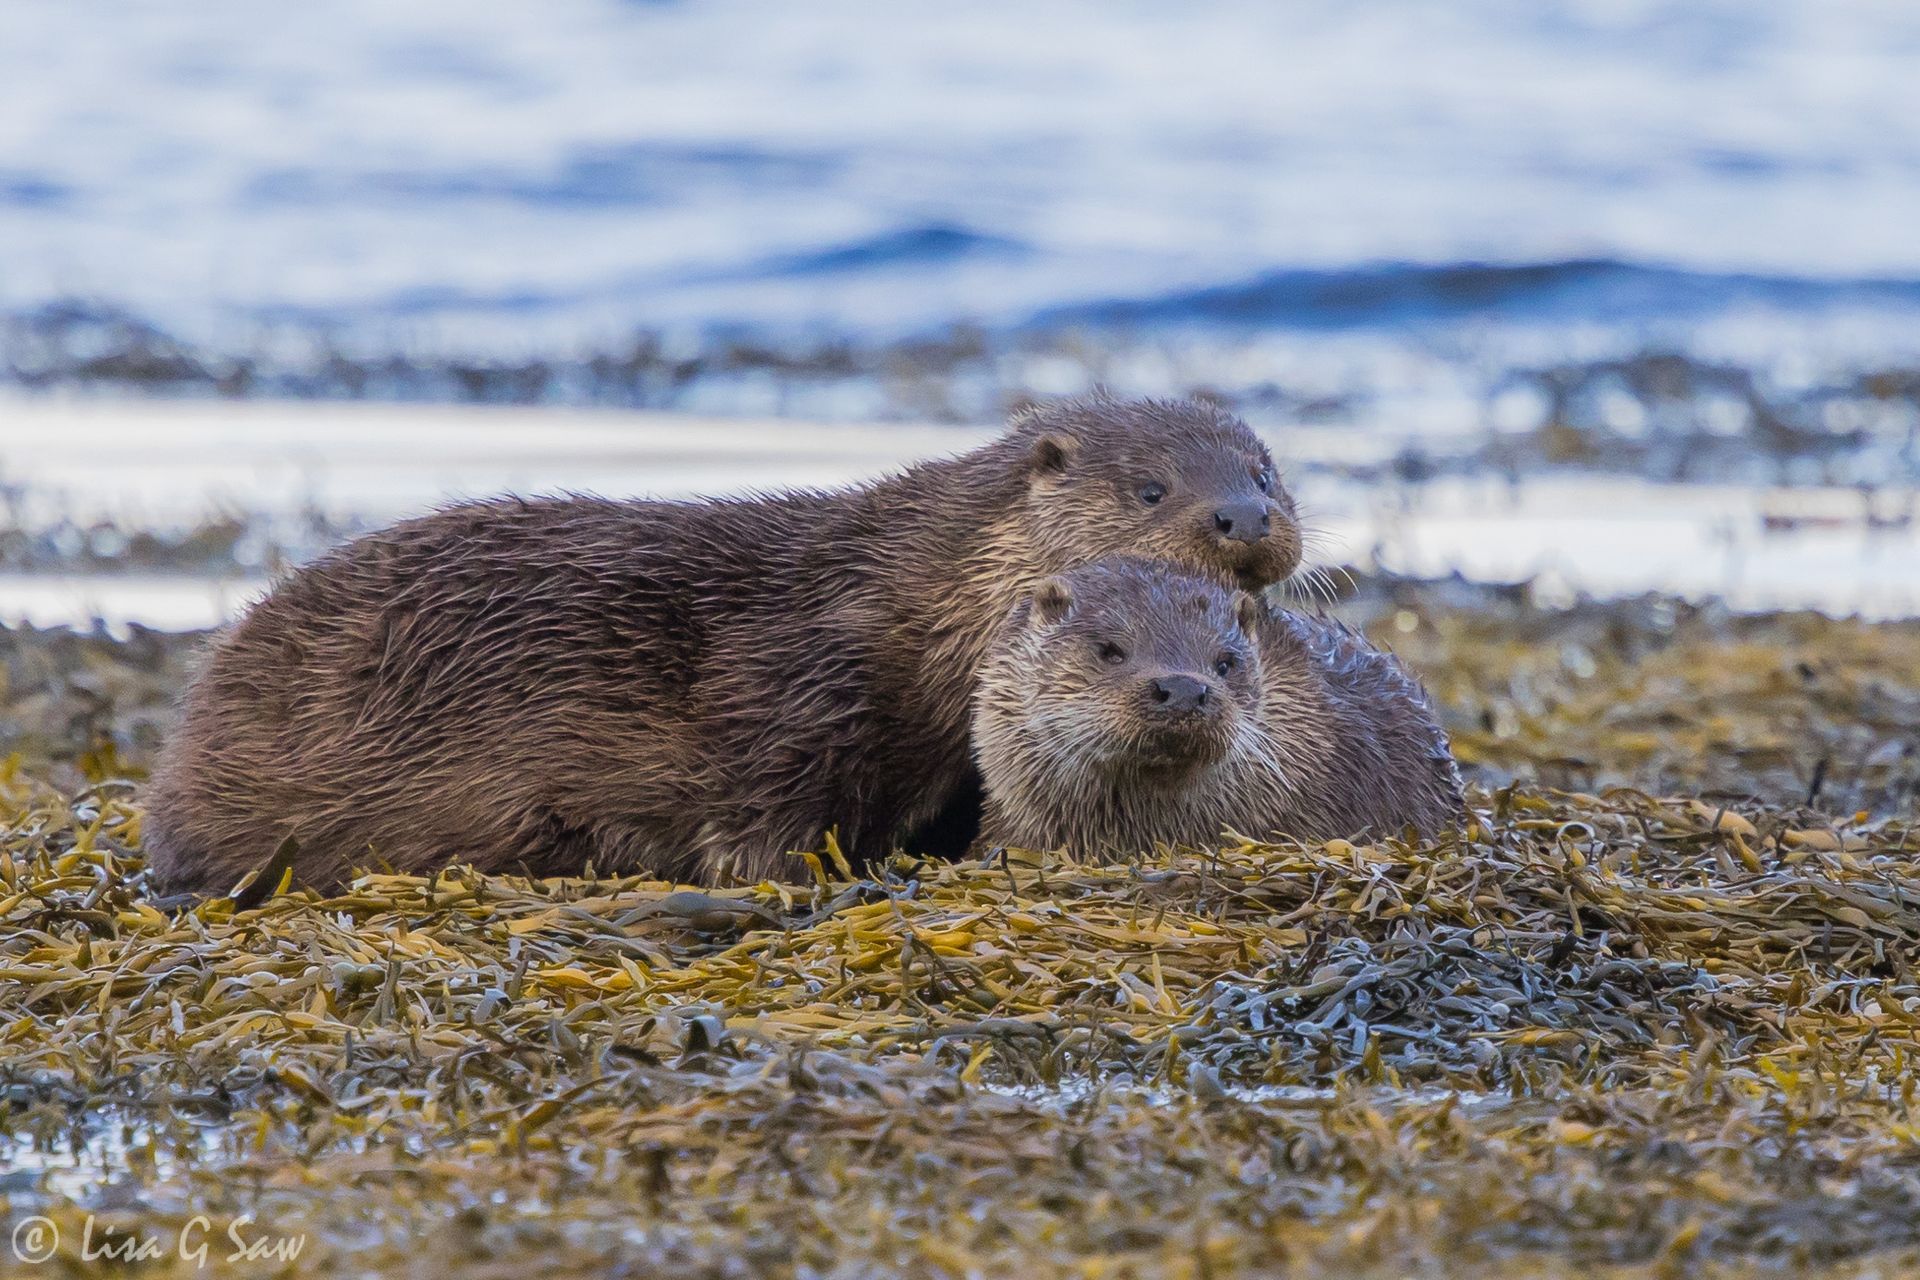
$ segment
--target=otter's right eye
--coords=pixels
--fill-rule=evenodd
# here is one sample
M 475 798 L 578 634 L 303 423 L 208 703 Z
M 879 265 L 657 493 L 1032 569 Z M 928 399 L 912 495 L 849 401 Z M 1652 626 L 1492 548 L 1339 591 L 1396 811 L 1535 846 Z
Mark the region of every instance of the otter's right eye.
M 1167 492 L 1165 486 L 1157 482 L 1148 482 L 1139 489 L 1139 496 L 1142 502 L 1149 506 L 1156 505 L 1163 500 Z
M 1103 642 L 1098 647 L 1098 651 L 1101 661 L 1109 665 L 1119 665 L 1125 662 L 1127 655 L 1121 647 L 1111 642 Z

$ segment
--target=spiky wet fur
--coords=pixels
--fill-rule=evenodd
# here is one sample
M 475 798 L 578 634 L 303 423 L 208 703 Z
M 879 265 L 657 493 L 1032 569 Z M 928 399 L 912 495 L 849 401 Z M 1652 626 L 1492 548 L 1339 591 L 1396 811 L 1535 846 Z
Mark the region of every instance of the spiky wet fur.
M 862 488 L 680 504 L 559 498 L 463 504 L 356 540 L 294 573 L 216 642 L 188 693 L 149 792 L 147 850 L 163 884 L 221 890 L 293 834 L 302 881 L 326 885 L 367 864 L 422 871 L 456 860 L 539 875 L 648 868 L 674 879 L 714 883 L 794 874 L 788 850 L 815 848 L 831 828 L 854 856 L 871 856 L 937 809 L 968 774 L 967 705 L 978 665 L 1005 612 L 1043 577 L 1123 548 L 1180 560 L 1220 578 L 1283 578 L 1299 560 L 1291 503 L 1276 487 L 1274 535 L 1258 547 L 1215 545 L 1180 510 L 1132 511 L 1124 498 L 1140 467 L 1191 470 L 1194 503 L 1268 460 L 1240 420 L 1205 404 L 1124 402 L 1095 397 L 1039 409 L 1017 420 L 1003 438 L 962 457 L 928 463 Z
M 1431 834 L 1458 821 L 1462 806 L 1459 772 L 1423 689 L 1399 663 L 1335 621 L 1261 606 L 1249 610 L 1215 585 L 1166 565 L 1118 557 L 1063 575 L 1056 620 L 1029 601 L 1016 606 L 981 671 L 973 719 L 975 752 L 987 792 L 981 842 L 1117 859 L 1162 845 L 1207 845 L 1229 830 L 1256 837 L 1281 834 L 1307 840 L 1400 834 L 1408 826 Z M 1110 675 L 1091 662 L 1089 645 L 1118 636 L 1132 650 L 1160 655 L 1156 668 L 1205 677 L 1223 704 L 1213 722 L 1185 739 L 1190 755 L 1169 762 L 1137 694 L 1141 673 Z M 1241 658 L 1229 677 L 1220 677 L 1205 665 L 1231 651 Z

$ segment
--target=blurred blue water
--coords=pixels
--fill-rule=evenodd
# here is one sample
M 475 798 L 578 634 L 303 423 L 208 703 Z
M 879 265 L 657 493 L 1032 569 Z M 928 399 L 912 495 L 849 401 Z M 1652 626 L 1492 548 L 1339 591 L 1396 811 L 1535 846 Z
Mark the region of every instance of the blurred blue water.
M 1920 351 L 1920 7 L 1900 0 L 1452 0 L 971 3 L 682 3 L 322 0 L 296 7 L 214 0 L 175 5 L 0 4 L 0 312 L 22 313 L 66 297 L 105 301 L 192 335 L 293 318 L 380 337 L 509 349 L 602 339 L 645 326 L 703 332 L 725 326 L 880 338 L 968 320 L 996 326 L 1083 322 L 1397 330 L 1468 323 L 1735 326 L 1788 345 L 1813 337 L 1879 351 Z

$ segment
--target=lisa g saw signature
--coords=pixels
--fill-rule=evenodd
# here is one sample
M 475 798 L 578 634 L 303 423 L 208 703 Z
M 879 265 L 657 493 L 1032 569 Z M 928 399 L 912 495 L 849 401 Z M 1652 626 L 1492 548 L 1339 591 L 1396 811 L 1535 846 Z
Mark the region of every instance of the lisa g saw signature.
M 208 1217 L 193 1216 L 175 1234 L 142 1229 L 125 1229 L 87 1215 L 83 1220 L 77 1237 L 66 1242 L 65 1253 L 60 1225 L 45 1216 L 28 1217 L 16 1223 L 11 1236 L 12 1255 L 22 1263 L 41 1264 L 62 1256 L 83 1262 L 110 1261 L 125 1264 L 177 1259 L 205 1270 L 210 1262 L 236 1267 L 278 1267 L 297 1260 L 306 1244 L 306 1235 L 274 1235 L 256 1231 L 250 1214 L 228 1220 L 222 1233 Z

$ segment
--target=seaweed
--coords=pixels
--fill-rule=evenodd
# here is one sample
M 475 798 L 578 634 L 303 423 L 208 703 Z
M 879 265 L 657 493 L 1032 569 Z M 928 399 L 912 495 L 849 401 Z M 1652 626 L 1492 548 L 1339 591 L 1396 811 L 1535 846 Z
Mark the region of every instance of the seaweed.
M 326 895 L 269 864 L 241 897 L 174 905 L 152 894 L 140 855 L 139 741 L 109 750 L 126 708 L 100 710 L 88 741 L 15 756 L 0 772 L 0 1164 L 9 1223 L 43 1216 L 75 1271 L 86 1230 L 174 1243 L 209 1219 L 216 1267 L 237 1221 L 267 1274 L 930 1276 L 1891 1275 L 1920 1266 L 1914 1055 L 1920 1051 L 1920 836 L 1912 816 L 1910 751 L 1920 719 L 1920 628 L 1784 615 L 1746 618 L 1654 600 L 1541 611 L 1521 592 L 1372 582 L 1344 607 L 1425 671 L 1475 777 L 1471 821 L 1444 839 L 1304 844 L 1248 834 L 1104 867 L 1018 849 L 946 863 L 902 856 L 860 878 L 828 846 L 796 855 L 791 882 L 697 891 L 632 875 L 527 881 L 452 866 L 429 878 L 370 872 Z M 172 1247 L 141 1274 L 200 1273 Z M 301 1242 L 295 1259 L 269 1254 L 267 1240 Z

